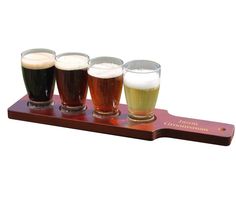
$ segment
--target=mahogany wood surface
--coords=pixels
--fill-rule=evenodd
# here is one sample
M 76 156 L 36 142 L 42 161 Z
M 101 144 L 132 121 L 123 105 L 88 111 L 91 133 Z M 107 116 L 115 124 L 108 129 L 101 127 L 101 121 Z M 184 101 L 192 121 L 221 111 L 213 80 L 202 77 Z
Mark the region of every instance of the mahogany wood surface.
M 26 95 L 8 109 L 8 116 L 10 119 L 14 119 L 39 123 L 90 131 L 116 135 L 135 138 L 147 140 L 153 140 L 160 137 L 169 137 L 194 141 L 223 145 L 228 145 L 230 144 L 234 134 L 234 126 L 230 124 L 200 120 L 190 118 L 174 116 L 170 114 L 165 110 L 159 109 L 155 109 L 155 115 L 156 117 L 154 121 L 146 123 L 138 123 L 130 121 L 127 117 L 127 105 L 121 104 L 119 106 L 121 114 L 117 117 L 101 119 L 93 117 L 92 113 L 93 111 L 93 106 L 91 100 L 87 100 L 87 109 L 85 112 L 78 114 L 63 114 L 60 110 L 60 98 L 56 94 L 54 97 L 54 105 L 52 108 L 39 110 L 40 109 L 34 110 L 30 109 L 27 105 L 28 98 Z

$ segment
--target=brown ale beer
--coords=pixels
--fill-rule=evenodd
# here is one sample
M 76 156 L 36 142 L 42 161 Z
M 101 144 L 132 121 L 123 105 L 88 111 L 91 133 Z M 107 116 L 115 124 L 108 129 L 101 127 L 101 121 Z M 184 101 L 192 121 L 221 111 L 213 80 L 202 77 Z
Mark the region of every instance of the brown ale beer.
M 61 100 L 61 110 L 65 112 L 85 111 L 86 107 L 86 100 L 88 85 L 88 73 L 87 73 L 89 58 L 86 54 L 78 53 L 64 53 L 56 56 L 55 68 L 57 84 Z
M 54 64 L 55 66 L 55 52 L 51 50 L 45 49 L 33 49 L 25 51 L 21 54 L 22 72 L 26 89 L 28 94 L 29 100 L 29 106 L 32 108 L 41 108 L 46 107 L 52 104 L 52 98 L 54 89 L 55 81 Z
M 111 57 L 98 57 L 90 61 L 88 72 L 89 76 L 88 82 L 91 95 L 94 107 L 94 116 L 97 117 L 115 116 L 119 114 L 119 103 L 122 90 L 123 80 L 123 73 L 122 69 L 123 61 L 119 59 Z

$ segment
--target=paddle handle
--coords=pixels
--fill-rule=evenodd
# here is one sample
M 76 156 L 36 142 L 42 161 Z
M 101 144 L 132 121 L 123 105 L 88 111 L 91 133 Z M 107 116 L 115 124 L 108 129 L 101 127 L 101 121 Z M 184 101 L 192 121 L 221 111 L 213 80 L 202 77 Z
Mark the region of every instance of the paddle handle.
M 195 141 L 221 145 L 230 145 L 232 139 L 234 134 L 234 125 L 223 123 L 196 119 L 176 116 L 172 115 L 168 113 L 159 132 L 159 137 L 168 137 Z

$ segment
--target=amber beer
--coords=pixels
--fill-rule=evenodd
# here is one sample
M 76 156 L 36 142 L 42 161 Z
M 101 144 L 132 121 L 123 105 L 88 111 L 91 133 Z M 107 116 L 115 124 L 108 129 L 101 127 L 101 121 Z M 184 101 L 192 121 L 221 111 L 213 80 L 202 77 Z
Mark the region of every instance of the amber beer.
M 21 60 L 22 72 L 26 89 L 28 94 L 29 99 L 29 103 L 30 108 L 43 108 L 47 107 L 52 104 L 52 98 L 54 89 L 55 81 L 54 65 L 55 63 L 55 52 L 51 50 L 47 49 L 29 49 L 31 50 L 24 51 L 21 55 Z
M 57 84 L 59 93 L 61 100 L 61 108 L 62 112 L 71 113 L 71 112 L 84 111 L 86 108 L 86 100 L 88 85 L 88 73 L 87 73 L 89 57 L 85 54 L 79 53 L 64 53 L 56 56 L 55 68 Z
M 119 59 L 111 57 L 100 57 L 91 60 L 88 71 L 89 76 L 88 81 L 90 91 L 94 107 L 94 116 L 97 117 L 115 116 L 119 114 L 119 103 L 122 90 L 123 80 L 123 74 L 122 67 L 123 61 Z
M 145 122 L 150 121 L 154 119 L 154 111 L 159 91 L 160 81 L 160 65 L 154 62 L 145 60 L 137 60 L 126 63 L 124 66 L 124 84 L 125 94 L 127 102 L 128 108 L 128 117 L 133 121 L 138 121 Z

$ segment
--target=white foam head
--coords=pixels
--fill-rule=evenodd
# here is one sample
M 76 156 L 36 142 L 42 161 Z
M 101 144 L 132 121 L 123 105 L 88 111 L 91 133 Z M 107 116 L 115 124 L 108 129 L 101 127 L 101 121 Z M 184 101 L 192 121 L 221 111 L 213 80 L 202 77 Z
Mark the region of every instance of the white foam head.
M 56 58 L 55 67 L 62 70 L 74 70 L 83 69 L 88 67 L 89 58 L 86 56 L 85 56 L 78 54 L 64 54 L 66 55 L 62 55 Z
M 160 79 L 159 75 L 151 70 L 140 70 L 140 69 L 135 72 L 137 70 L 132 70 L 132 72 L 128 71 L 124 74 L 124 85 L 126 85 L 128 87 L 138 89 L 148 89 L 155 88 L 159 87 L 160 83 Z
M 106 79 L 113 78 L 120 76 L 123 74 L 122 66 L 117 64 L 111 63 L 98 63 L 100 64 L 95 64 L 89 67 L 88 72 L 88 74 L 95 77 L 100 78 Z
M 22 66 L 29 69 L 44 69 L 49 68 L 53 66 L 54 66 L 55 62 L 55 55 L 47 52 L 32 52 L 27 54 L 22 57 L 21 62 Z

